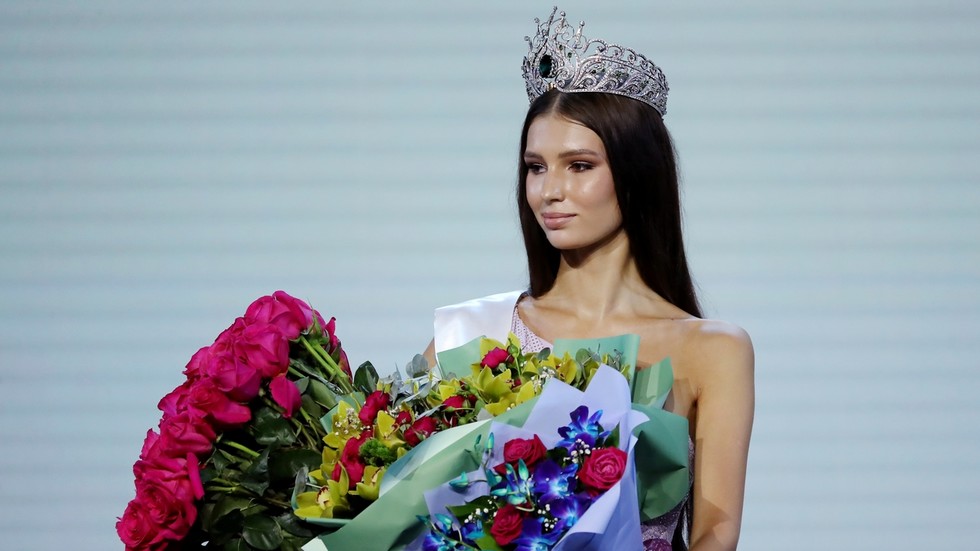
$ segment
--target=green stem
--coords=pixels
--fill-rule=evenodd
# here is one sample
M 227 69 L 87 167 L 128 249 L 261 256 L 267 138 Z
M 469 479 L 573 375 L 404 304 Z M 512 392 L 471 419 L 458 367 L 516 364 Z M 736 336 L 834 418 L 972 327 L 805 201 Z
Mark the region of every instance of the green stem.
M 236 449 L 254 458 L 258 458 L 261 454 L 242 445 L 236 442 L 230 440 L 223 442 L 231 447 Z
M 314 356 L 330 375 L 332 381 L 343 389 L 347 393 L 353 392 L 353 388 L 349 379 L 333 358 L 323 350 L 317 347 L 313 346 L 305 336 L 300 336 L 299 340 L 313 357 Z

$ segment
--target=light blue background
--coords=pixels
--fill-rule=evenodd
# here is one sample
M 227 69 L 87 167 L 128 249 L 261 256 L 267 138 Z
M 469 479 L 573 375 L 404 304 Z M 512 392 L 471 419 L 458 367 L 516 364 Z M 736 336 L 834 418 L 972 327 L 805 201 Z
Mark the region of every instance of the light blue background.
M 431 310 L 438 305 L 523 286 L 525 267 L 512 199 L 519 127 L 527 104 L 519 68 L 533 20 L 551 10 L 547 2 L 223 2 L 6 2 L 0 5 L 0 527 L 5 549 L 119 549 L 113 524 L 133 495 L 131 471 L 146 430 L 158 423 L 157 400 L 181 381 L 183 364 L 258 296 L 282 288 L 338 318 L 338 332 L 355 362 L 371 359 L 384 371 L 405 363 L 431 339 Z M 586 33 L 633 46 L 662 65 L 672 85 L 667 122 L 677 142 L 683 175 L 690 259 L 709 314 L 747 327 L 756 342 L 758 399 L 741 547 L 754 550 L 897 549 L 975 549 L 980 535 L 980 359 L 980 105 L 980 6 L 968 1 L 670 2 L 564 2 L 572 20 L 587 19 Z

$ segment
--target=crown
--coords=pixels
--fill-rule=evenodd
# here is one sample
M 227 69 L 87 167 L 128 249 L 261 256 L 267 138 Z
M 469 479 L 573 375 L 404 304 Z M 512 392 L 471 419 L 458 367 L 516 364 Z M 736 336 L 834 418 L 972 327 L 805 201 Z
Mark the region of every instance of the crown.
M 582 34 L 584 21 L 574 30 L 566 21 L 564 12 L 558 12 L 556 6 L 547 21 L 543 22 L 536 17 L 537 32 L 534 38 L 524 37 L 529 45 L 529 53 L 524 59 L 522 67 L 529 100 L 533 101 L 542 94 L 552 89 L 568 93 L 579 92 L 602 92 L 616 94 L 639 100 L 652 106 L 663 116 L 666 112 L 668 85 L 662 70 L 644 56 L 631 49 L 597 39 L 589 40 Z

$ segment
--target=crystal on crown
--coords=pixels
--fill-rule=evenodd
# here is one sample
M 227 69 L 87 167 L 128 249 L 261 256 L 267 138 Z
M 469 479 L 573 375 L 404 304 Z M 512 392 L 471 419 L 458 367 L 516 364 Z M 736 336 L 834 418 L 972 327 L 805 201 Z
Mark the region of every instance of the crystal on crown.
M 582 34 L 584 22 L 580 23 L 577 30 L 567 24 L 565 12 L 558 12 L 556 6 L 547 21 L 534 20 L 538 28 L 534 38 L 524 37 L 529 45 L 529 53 L 524 59 L 522 68 L 529 100 L 533 101 L 542 94 L 553 89 L 568 93 L 579 92 L 602 92 L 616 94 L 639 100 L 652 106 L 663 116 L 666 112 L 668 85 L 662 70 L 644 56 L 631 49 L 598 39 L 589 40 Z

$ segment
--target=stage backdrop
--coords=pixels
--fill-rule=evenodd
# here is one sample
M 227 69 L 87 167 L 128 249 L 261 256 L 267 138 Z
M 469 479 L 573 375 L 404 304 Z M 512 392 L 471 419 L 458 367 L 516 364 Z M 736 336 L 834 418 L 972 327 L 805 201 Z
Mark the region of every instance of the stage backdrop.
M 519 130 L 527 103 L 519 68 L 534 16 L 548 16 L 550 1 L 223 2 L 10 1 L 0 4 L 0 492 L 0 529 L 6 549 L 118 549 L 113 523 L 133 494 L 131 469 L 146 431 L 158 421 L 157 400 L 181 381 L 183 364 L 258 296 L 282 288 L 331 315 L 355 363 L 371 358 L 383 372 L 405 363 L 431 339 L 431 311 L 436 306 L 525 285 L 524 264 L 512 199 Z M 676 139 L 683 176 L 689 256 L 709 315 L 737 322 L 753 335 L 757 353 L 757 414 L 748 475 L 742 547 L 753 550 L 900 549 L 975 549 L 980 533 L 980 365 L 980 131 L 980 6 L 968 1 L 683 2 L 575 2 L 564 3 L 572 21 L 589 20 L 585 32 L 636 47 L 662 65 L 672 85 L 667 122 Z

